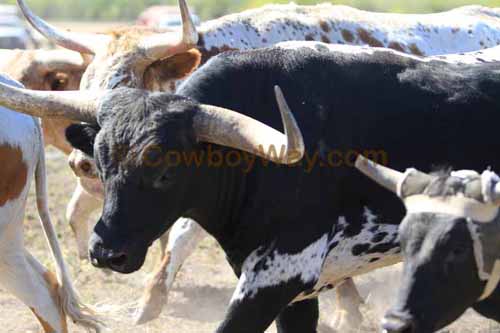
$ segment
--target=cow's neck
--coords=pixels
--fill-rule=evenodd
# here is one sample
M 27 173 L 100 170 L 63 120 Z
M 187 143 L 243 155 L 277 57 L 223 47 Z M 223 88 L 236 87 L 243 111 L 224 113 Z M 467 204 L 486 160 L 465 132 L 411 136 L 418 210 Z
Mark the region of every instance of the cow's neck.
M 197 197 L 194 198 L 197 208 L 189 209 L 185 216 L 192 218 L 214 237 L 222 244 L 226 242 L 231 238 L 232 230 L 234 230 L 237 222 L 236 217 L 239 213 L 243 198 L 243 193 L 245 181 L 244 173 L 237 168 L 220 166 L 222 167 L 204 166 L 199 171 L 203 176 L 204 183 L 197 182 L 194 186 L 197 188 Z

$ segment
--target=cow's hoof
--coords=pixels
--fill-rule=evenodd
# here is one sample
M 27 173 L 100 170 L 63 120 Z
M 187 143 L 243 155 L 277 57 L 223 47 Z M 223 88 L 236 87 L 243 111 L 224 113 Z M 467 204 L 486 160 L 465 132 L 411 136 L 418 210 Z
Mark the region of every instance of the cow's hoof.
M 162 311 L 163 307 L 167 302 L 167 289 L 164 281 L 158 280 L 153 279 L 147 286 L 145 291 L 134 316 L 134 325 L 141 325 L 153 320 L 157 319 L 160 315 Z
M 90 262 L 89 255 L 88 256 L 88 251 L 85 252 L 79 251 L 79 256 L 78 254 L 79 260 L 83 263 Z

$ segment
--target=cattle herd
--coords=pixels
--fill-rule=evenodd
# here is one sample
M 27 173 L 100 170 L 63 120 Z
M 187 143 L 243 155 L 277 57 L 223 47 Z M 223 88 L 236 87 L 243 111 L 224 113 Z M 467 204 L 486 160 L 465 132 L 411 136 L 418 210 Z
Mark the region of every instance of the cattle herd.
M 67 155 L 77 183 L 66 213 L 82 260 L 88 260 L 96 267 L 127 274 L 142 269 L 149 247 L 159 239 L 163 258 L 148 282 L 133 321 L 139 325 L 159 317 L 180 266 L 208 233 L 217 240 L 239 280 L 217 333 L 262 333 L 275 321 L 279 333 L 317 333 L 319 292 L 336 288 L 338 312 L 347 314 L 339 328 L 340 333 L 362 318 L 359 307 L 362 302 L 352 278 L 403 261 L 403 273 L 397 296 L 381 321 L 381 329 L 391 333 L 426 333 L 441 330 L 471 308 L 483 316 L 500 322 L 500 177 L 493 173 L 498 166 L 494 152 L 500 150 L 500 141 L 496 135 L 500 118 L 500 16 L 500 10 L 471 5 L 442 13 L 421 15 L 369 13 L 344 6 L 271 5 L 207 21 L 195 27 L 186 0 L 179 0 L 183 29 L 163 30 L 150 27 L 125 27 L 98 34 L 65 31 L 51 25 L 31 11 L 25 0 L 16 0 L 25 18 L 46 38 L 64 49 L 54 50 L 0 50 L 0 204 L 0 284 L 30 308 L 45 332 L 67 332 L 66 319 L 99 333 L 105 324 L 99 311 L 82 303 L 72 284 L 47 208 L 44 146 L 52 145 Z M 41 223 L 58 269 L 54 275 L 25 249 L 23 241 L 24 208 L 33 177 Z M 90 215 L 100 209 L 99 221 L 90 221 Z

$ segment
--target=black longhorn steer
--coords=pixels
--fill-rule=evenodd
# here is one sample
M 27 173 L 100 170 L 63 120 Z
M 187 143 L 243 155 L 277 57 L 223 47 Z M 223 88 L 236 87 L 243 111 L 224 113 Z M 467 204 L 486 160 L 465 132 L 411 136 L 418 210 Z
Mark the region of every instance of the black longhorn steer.
M 94 156 L 106 193 L 103 213 L 94 231 L 91 244 L 91 256 L 95 265 L 126 273 L 133 272 L 142 266 L 148 247 L 180 216 L 192 217 L 219 241 L 240 280 L 224 320 L 216 332 L 263 332 L 276 317 L 280 333 L 316 332 L 318 313 L 317 293 L 351 277 L 400 260 L 397 227 L 404 214 L 404 208 L 397 198 L 361 175 L 353 166 L 356 153 L 379 152 L 396 169 L 411 164 L 425 171 L 434 163 L 450 163 L 457 168 L 498 166 L 494 152 L 500 149 L 496 134 L 500 116 L 500 64 L 454 65 L 407 56 L 389 50 L 365 49 L 350 54 L 331 52 L 324 44 L 314 43 L 312 48 L 285 49 L 277 47 L 251 51 L 226 53 L 212 59 L 181 86 L 178 95 L 125 89 L 101 92 L 96 125 L 75 125 L 66 133 L 74 146 Z M 273 93 L 273 85 L 281 85 L 302 131 L 307 154 L 300 164 L 281 166 L 227 147 L 206 144 L 203 137 L 197 136 L 201 103 L 232 109 L 275 128 L 281 123 Z M 194 154 L 206 158 L 200 163 L 174 163 L 177 158 Z M 30 109 L 29 105 L 4 102 L 8 93 L 1 93 L 0 101 L 18 110 Z M 91 103 L 85 103 L 81 110 L 90 122 L 89 110 Z M 29 101 L 43 105 L 47 103 L 42 95 Z M 56 94 L 50 94 L 50 106 L 59 101 Z M 78 109 L 66 98 L 59 103 Z M 220 136 L 230 135 L 231 131 L 219 131 Z M 209 159 L 220 152 L 218 162 Z M 233 163 L 241 156 L 241 163 Z

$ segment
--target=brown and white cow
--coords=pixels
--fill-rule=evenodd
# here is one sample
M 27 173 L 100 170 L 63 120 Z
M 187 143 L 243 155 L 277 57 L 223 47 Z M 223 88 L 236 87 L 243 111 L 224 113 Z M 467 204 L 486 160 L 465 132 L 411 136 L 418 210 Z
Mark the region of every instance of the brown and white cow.
M 38 120 L 32 117 L 20 114 L 5 108 L 0 108 L 0 159 L 3 163 L 0 167 L 0 285 L 18 298 L 29 307 L 40 323 L 45 333 L 67 333 L 66 316 L 76 323 L 99 332 L 99 322 L 94 317 L 91 310 L 81 303 L 74 289 L 57 240 L 57 235 L 51 221 L 48 209 L 43 138 Z M 33 179 L 35 179 L 37 203 L 40 219 L 51 251 L 54 257 L 58 272 L 57 276 L 46 268 L 25 249 L 23 238 L 23 227 L 24 215 L 29 189 Z M 0 75 L 0 82 L 21 87 L 17 82 Z
M 211 57 L 224 51 L 249 49 L 263 47 L 284 41 L 300 40 L 385 47 L 420 56 L 465 52 L 500 45 L 500 11 L 477 6 L 465 7 L 443 13 L 420 15 L 371 13 L 344 6 L 335 6 L 327 4 L 314 6 L 282 5 L 272 5 L 227 16 L 203 23 L 196 33 L 184 1 L 180 1 L 184 24 L 182 37 L 176 32 L 166 32 L 143 27 L 124 28 L 107 34 L 86 34 L 63 32 L 51 26 L 32 13 L 23 0 L 17 0 L 25 15 L 38 31 L 61 46 L 83 53 L 95 55 L 85 74 L 79 87 L 83 90 L 113 89 L 119 87 L 131 87 L 155 90 L 174 91 L 178 83 Z M 157 272 L 143 300 L 143 307 L 138 316 L 138 322 L 145 322 L 158 316 L 176 272 L 193 247 L 187 247 L 203 232 L 192 222 L 180 221 L 178 226 L 183 233 L 173 233 L 179 237 L 172 240 L 162 266 Z M 94 171 L 93 161 L 79 152 L 74 152 L 70 162 L 77 175 L 89 183 L 88 191 L 102 192 Z M 348 306 L 352 310 L 358 306 Z M 87 229 L 86 223 L 81 229 Z M 188 222 L 188 227 L 182 228 Z
M 28 88 L 35 90 L 53 91 L 72 90 L 78 90 L 82 76 L 88 63 L 81 54 L 73 51 L 61 49 L 55 50 L 6 50 L 0 50 L 0 71 L 5 73 Z M 86 236 L 89 228 L 81 228 L 82 222 L 87 220 L 92 212 L 100 207 L 100 201 L 82 189 L 82 186 L 78 185 L 67 207 L 66 217 L 75 234 L 79 236 L 83 234 L 83 237 L 77 237 L 78 247 L 86 258 Z M 65 119 L 50 119 L 44 118 L 41 123 L 44 139 L 46 146 L 53 146 L 68 156 L 72 150 L 65 137 L 65 130 L 72 122 Z

